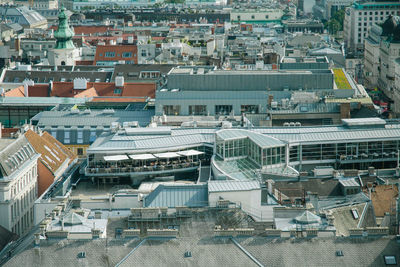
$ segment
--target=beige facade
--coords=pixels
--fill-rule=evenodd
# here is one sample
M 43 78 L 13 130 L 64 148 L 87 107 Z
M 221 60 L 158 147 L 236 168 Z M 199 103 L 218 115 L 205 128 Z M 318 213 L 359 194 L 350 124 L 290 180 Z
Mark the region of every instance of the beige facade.
M 36 199 L 38 187 L 37 182 L 37 161 L 40 155 L 36 153 L 27 141 L 23 135 L 13 142 L 4 147 L 0 153 L 1 157 L 2 173 L 3 177 L 0 180 L 0 225 L 13 232 L 19 235 L 23 235 L 33 227 L 33 204 Z

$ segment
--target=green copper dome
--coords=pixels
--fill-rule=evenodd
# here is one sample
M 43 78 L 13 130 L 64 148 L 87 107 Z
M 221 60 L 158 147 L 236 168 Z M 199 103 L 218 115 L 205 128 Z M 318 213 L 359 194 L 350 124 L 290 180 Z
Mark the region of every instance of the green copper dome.
M 68 19 L 65 13 L 65 9 L 63 6 L 60 10 L 59 15 L 58 17 L 59 21 L 58 29 L 55 31 L 54 36 L 57 40 L 55 49 L 62 49 L 75 48 L 75 47 L 72 41 L 72 37 L 74 36 L 74 31 L 70 28 L 68 23 Z

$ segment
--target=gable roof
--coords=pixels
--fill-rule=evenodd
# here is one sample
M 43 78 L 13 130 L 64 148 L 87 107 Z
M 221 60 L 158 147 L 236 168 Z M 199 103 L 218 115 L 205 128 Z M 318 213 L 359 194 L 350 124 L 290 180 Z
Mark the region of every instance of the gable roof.
M 18 87 L 17 87 L 6 92 L 5 93 L 5 97 L 24 97 L 25 95 L 24 90 L 24 86 L 20 86 Z
M 44 131 L 41 136 L 44 139 L 48 142 L 52 144 L 60 149 L 72 160 L 78 157 L 77 156 L 77 155 L 72 152 L 71 150 L 66 147 L 60 142 L 50 134 L 48 132 Z
M 0 169 L 1 177 L 9 176 L 16 171 L 25 163 L 29 161 L 36 153 L 27 140 L 23 134 L 17 139 L 0 139 L 0 145 L 1 149 L 0 154 Z
M 25 134 L 25 136 L 33 147 L 37 153 L 41 154 L 40 159 L 41 162 L 54 174 L 61 166 L 67 159 L 67 155 L 60 148 L 49 142 L 38 134 L 31 130 L 28 130 Z
M 114 94 L 114 89 L 116 88 L 115 83 L 105 82 L 90 82 L 86 84 L 88 89 L 93 87 L 96 91 L 97 96 L 118 96 L 141 97 L 149 97 L 154 98 L 155 96 L 156 84 L 152 82 L 150 83 L 125 83 L 123 87 L 119 88 L 122 92 L 118 94 Z M 72 97 L 76 96 L 75 92 L 81 93 L 83 91 L 74 89 L 73 82 L 54 82 L 53 87 L 51 92 L 51 96 L 64 97 Z
M 48 90 L 49 92 L 49 85 L 47 84 L 42 84 L 38 85 L 28 86 L 28 93 L 29 97 L 48 97 L 49 95 Z M 6 92 L 5 95 L 7 97 L 25 97 L 25 93 L 24 86 L 22 85 L 17 87 Z
M 86 97 L 91 98 L 89 97 L 94 97 L 98 96 L 96 89 L 93 87 L 90 88 L 85 90 L 80 93 L 77 94 L 73 97 L 75 98 L 79 98 Z

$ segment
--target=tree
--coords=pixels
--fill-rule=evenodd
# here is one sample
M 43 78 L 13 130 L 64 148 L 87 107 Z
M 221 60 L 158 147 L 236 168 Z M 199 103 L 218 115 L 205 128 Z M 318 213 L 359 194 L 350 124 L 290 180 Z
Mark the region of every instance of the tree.
M 335 34 L 337 33 L 337 31 L 341 31 L 343 30 L 343 26 L 345 14 L 345 10 L 343 9 L 336 11 L 335 13 L 331 18 L 330 20 L 325 23 L 325 28 L 327 28 L 330 34 Z

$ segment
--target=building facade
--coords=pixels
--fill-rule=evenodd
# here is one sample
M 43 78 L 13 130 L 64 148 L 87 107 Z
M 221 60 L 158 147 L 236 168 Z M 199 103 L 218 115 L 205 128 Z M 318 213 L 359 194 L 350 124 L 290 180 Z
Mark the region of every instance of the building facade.
M 280 23 L 283 15 L 284 15 L 283 10 L 279 9 L 242 9 L 244 10 L 237 9 L 233 9 L 230 14 L 231 22 L 240 23 L 242 22 L 247 23 L 267 23 L 276 22 Z
M 344 23 L 344 40 L 346 48 L 350 51 L 362 51 L 364 46 L 364 41 L 368 36 L 369 31 L 371 27 L 375 24 L 379 24 L 385 21 L 389 15 L 400 15 L 400 3 L 397 1 L 392 1 L 380 2 L 356 2 L 351 6 L 346 9 Z
M 38 191 L 37 174 L 38 176 L 37 162 L 40 155 L 36 153 L 25 137 L 22 135 L 17 139 L 1 140 L 2 146 L 3 147 L 0 153 L 1 161 L 0 196 L 0 225 L 12 232 L 21 235 L 25 234 L 33 225 L 34 216 L 33 207 Z

